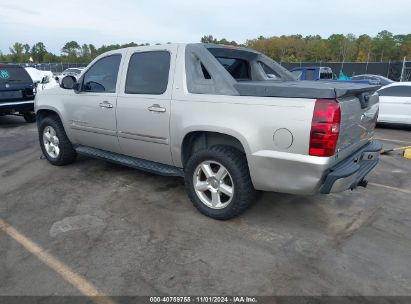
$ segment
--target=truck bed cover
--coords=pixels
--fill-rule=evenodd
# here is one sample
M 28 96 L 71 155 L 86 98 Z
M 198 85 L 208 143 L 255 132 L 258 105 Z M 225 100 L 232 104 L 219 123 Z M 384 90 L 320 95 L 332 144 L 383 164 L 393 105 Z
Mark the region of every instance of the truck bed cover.
M 246 96 L 271 97 L 300 98 L 312 98 L 316 99 L 320 98 L 333 99 L 348 95 L 355 95 L 367 92 L 374 92 L 380 87 L 363 84 L 357 84 L 340 82 L 316 81 L 240 81 L 233 86 L 239 93 L 239 95 Z

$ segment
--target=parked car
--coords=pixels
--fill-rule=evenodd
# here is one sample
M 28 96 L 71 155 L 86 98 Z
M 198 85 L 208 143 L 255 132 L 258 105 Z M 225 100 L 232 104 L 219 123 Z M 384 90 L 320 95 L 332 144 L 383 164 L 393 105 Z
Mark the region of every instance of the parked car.
M 299 80 L 333 80 L 334 78 L 332 69 L 328 67 L 298 67 L 296 68 L 292 68 L 290 72 Z
M 373 79 L 354 79 L 349 77 L 345 77 L 348 79 L 334 79 L 334 75 L 332 69 L 328 67 L 298 67 L 291 70 L 291 72 L 298 80 L 302 80 L 319 81 L 319 80 L 326 81 L 339 81 L 363 84 L 380 85 L 380 81 Z
M 394 81 L 386 77 L 380 75 L 364 74 L 362 75 L 356 75 L 351 77 L 351 80 L 370 80 L 374 81 L 379 84 L 379 85 L 384 86 L 394 83 Z
M 36 93 L 35 85 L 26 70 L 22 67 L 18 65 L 4 64 L 0 64 L 0 116 L 7 115 L 22 115 L 27 122 L 34 122 L 36 118 L 34 111 L 34 100 Z
M 108 52 L 95 59 L 86 69 L 78 81 L 72 76 L 63 77 L 62 87 L 41 92 L 36 98 L 39 138 L 42 151 L 51 164 L 59 166 L 72 163 L 79 153 L 159 174 L 184 177 L 187 192 L 195 207 L 204 214 L 216 219 L 227 219 L 238 215 L 248 208 L 255 199 L 257 190 L 298 194 L 333 193 L 366 185 L 366 176 L 377 164 L 382 145 L 372 140 L 378 111 L 377 87 L 339 82 L 310 82 L 296 81 L 290 73 L 267 56 L 253 50 L 209 44 L 169 44 L 165 45 L 127 48 Z M 276 79 L 271 79 L 267 73 L 276 75 Z
M 380 110 L 378 120 L 378 122 L 384 123 L 411 124 L 411 82 L 396 82 L 398 83 L 393 83 L 382 88 L 378 91 L 380 98 Z
M 78 79 L 78 78 L 83 70 L 86 69 L 83 67 L 80 67 L 76 68 L 69 68 L 65 70 L 60 74 L 55 76 L 56 81 L 60 83 L 62 78 L 69 75 L 74 77 L 74 78 Z
M 47 71 L 39 70 L 35 68 L 31 67 L 25 67 L 25 69 L 28 73 L 36 86 L 37 91 L 41 91 L 45 89 L 47 89 L 58 86 L 60 84 L 54 79 L 53 74 L 51 71 Z

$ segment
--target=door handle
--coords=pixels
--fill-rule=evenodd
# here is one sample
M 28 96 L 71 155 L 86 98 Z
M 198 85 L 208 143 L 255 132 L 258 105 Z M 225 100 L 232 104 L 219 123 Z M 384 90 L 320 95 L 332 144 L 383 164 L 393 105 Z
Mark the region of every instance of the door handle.
M 148 110 L 152 112 L 155 112 L 162 113 L 166 112 L 166 108 L 162 107 L 158 104 L 153 104 L 152 106 L 148 107 Z
M 101 103 L 99 103 L 99 106 L 102 108 L 110 109 L 113 108 L 113 104 L 110 103 L 106 101 L 105 101 Z

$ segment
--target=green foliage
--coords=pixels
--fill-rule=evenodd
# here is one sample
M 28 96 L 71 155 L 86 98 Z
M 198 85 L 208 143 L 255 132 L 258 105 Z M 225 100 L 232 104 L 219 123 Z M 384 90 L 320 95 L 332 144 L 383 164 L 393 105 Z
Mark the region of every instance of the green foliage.
M 219 40 L 215 38 L 211 35 L 206 35 L 202 37 L 201 40 L 202 43 L 212 43 L 216 44 L 231 45 L 238 46 L 237 42 L 233 41 L 228 41 L 227 39 L 223 38 Z
M 45 46 L 42 42 L 38 42 L 32 46 L 31 51 L 31 57 L 33 58 L 34 62 L 43 62 L 46 55 L 48 53 Z
M 235 41 L 230 41 L 226 38 L 218 39 L 211 35 L 206 35 L 201 38 L 201 42 L 249 47 L 262 52 L 278 61 L 285 62 L 297 62 L 301 61 L 316 62 L 336 61 L 353 62 L 380 61 L 396 61 L 401 60 L 405 57 L 411 58 L 411 34 L 403 35 L 394 35 L 390 32 L 383 30 L 374 37 L 367 35 L 356 36 L 352 34 L 334 34 L 327 38 L 323 38 L 319 35 L 309 36 L 295 35 L 266 37 L 260 36 L 254 39 L 247 40 L 245 44 L 240 44 Z M 99 55 L 105 52 L 126 47 L 149 45 L 135 43 L 103 45 L 97 49 L 93 44 L 85 44 L 81 45 L 75 41 L 69 41 L 62 47 L 60 56 L 47 51 L 46 47 L 43 42 L 38 42 L 32 46 L 19 42 L 14 43 L 9 49 L 9 54 L 0 53 L 0 62 L 27 63 L 31 56 L 35 63 L 61 62 L 66 63 L 78 63 L 87 64 Z
M 25 47 L 22 43 L 16 42 L 13 46 L 9 48 L 9 49 L 11 56 L 12 61 L 17 62 L 27 62 L 28 58 L 26 54 L 25 53 Z
M 387 31 L 382 31 L 373 37 L 366 35 L 362 35 L 358 37 L 352 34 L 334 34 L 326 39 L 319 36 L 309 36 L 303 37 L 299 35 L 286 36 L 260 37 L 247 41 L 245 46 L 253 48 L 264 53 L 278 61 L 310 61 L 314 62 L 329 61 L 343 62 L 390 61 L 400 61 L 405 57 L 411 57 L 411 34 L 394 36 L 393 34 Z
M 38 42 L 31 47 L 27 44 L 23 44 L 17 41 L 13 46 L 9 48 L 9 54 L 3 54 L 0 50 L 0 62 L 17 63 L 28 63 L 31 56 L 35 63 L 48 63 L 52 62 L 73 63 L 77 63 L 88 64 L 96 57 L 105 52 L 121 48 L 140 46 L 146 46 L 150 44 L 138 44 L 134 42 L 123 44 L 104 45 L 97 49 L 93 44 L 84 44 L 80 46 L 78 42 L 74 41 L 70 41 L 65 44 L 61 50 L 61 55 L 56 55 L 47 51 L 46 47 L 43 42 Z

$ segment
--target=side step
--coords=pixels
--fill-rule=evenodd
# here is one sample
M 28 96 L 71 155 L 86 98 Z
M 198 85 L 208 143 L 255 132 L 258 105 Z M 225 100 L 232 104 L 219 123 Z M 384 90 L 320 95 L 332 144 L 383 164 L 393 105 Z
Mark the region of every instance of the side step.
M 75 149 L 79 154 L 108 161 L 114 163 L 145 171 L 165 176 L 177 176 L 184 177 L 183 169 L 176 167 L 159 163 L 141 159 L 123 155 L 94 148 L 83 146 L 76 146 Z

